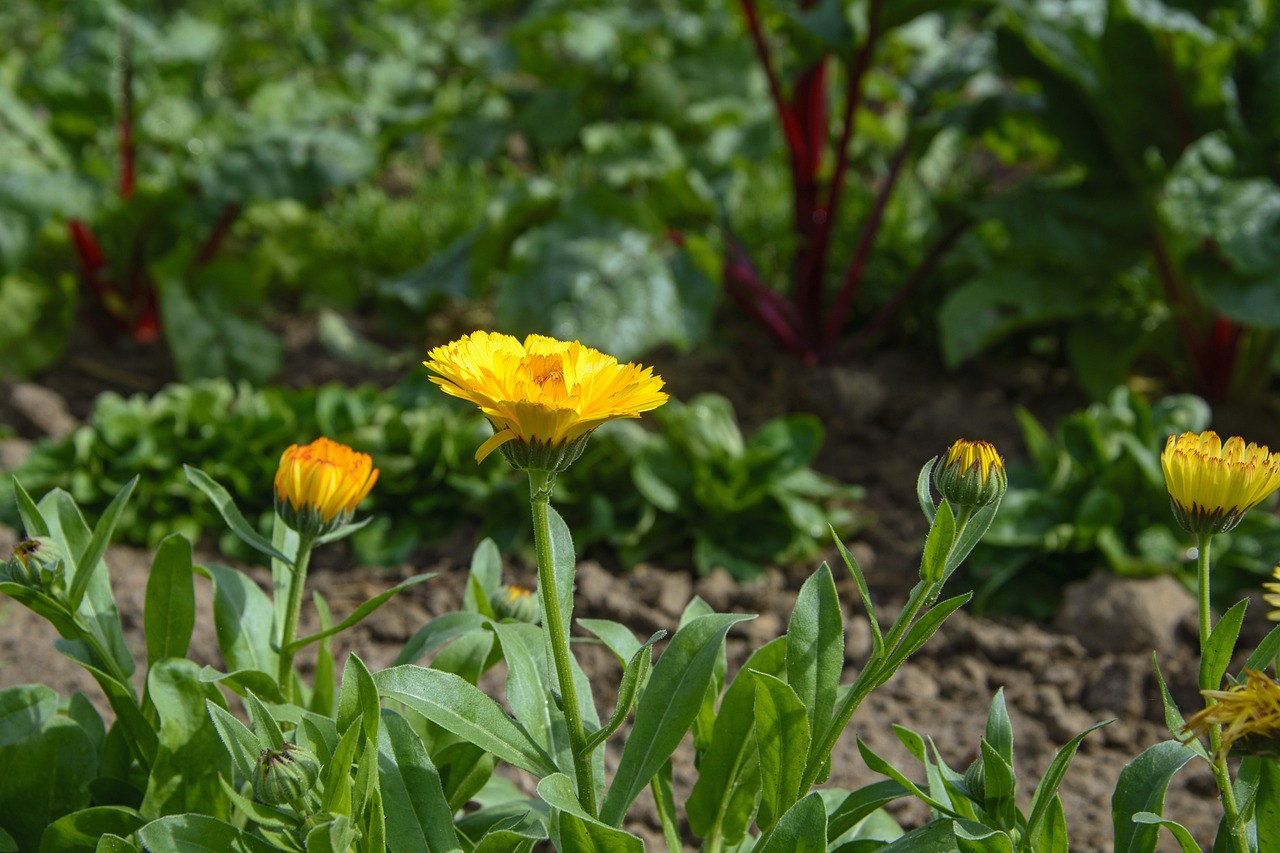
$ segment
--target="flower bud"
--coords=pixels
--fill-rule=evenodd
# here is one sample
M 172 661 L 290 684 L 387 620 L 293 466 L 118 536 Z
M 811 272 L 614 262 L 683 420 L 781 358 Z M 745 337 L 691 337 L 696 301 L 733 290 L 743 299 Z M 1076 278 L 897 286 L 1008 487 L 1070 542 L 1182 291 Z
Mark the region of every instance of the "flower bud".
M 509 620 L 534 624 L 539 622 L 539 608 L 537 600 L 530 590 L 514 585 L 504 585 L 494 592 L 488 600 L 496 618 L 500 620 Z
M 964 775 L 964 784 L 970 798 L 977 802 L 982 802 L 985 796 L 985 766 L 982 758 L 978 758 L 969 765 Z
M 934 469 L 934 483 L 940 494 L 950 503 L 957 507 L 976 508 L 988 505 L 1000 499 L 1003 495 L 1007 486 L 1007 475 L 1001 458 L 993 445 L 987 442 L 961 439 L 954 443 Z
M 255 797 L 262 802 L 273 806 L 294 804 L 313 787 L 319 775 L 320 765 L 314 753 L 286 741 L 280 750 L 265 749 L 261 751 L 254 771 L 253 788 Z
M 13 554 L 8 564 L 9 575 L 12 580 L 29 588 L 55 595 L 65 591 L 65 565 L 61 549 L 53 540 L 46 537 L 25 538 L 15 546 Z
M 322 436 L 306 446 L 292 445 L 282 455 L 274 482 L 275 510 L 285 524 L 304 536 L 315 537 L 338 529 L 349 520 L 356 507 L 369 493 L 377 479 L 379 471 L 372 467 L 371 457 Z

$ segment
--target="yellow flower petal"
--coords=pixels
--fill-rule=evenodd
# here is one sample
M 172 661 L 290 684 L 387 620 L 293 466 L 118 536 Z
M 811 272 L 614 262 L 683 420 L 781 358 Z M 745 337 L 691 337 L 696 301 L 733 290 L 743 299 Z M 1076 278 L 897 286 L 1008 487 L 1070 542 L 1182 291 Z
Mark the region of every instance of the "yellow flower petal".
M 1189 432 L 1169 437 L 1161 457 L 1161 464 L 1175 513 L 1183 527 L 1194 533 L 1218 533 L 1231 529 L 1247 511 L 1260 503 L 1280 488 L 1280 454 L 1271 454 L 1265 445 L 1247 444 L 1240 437 L 1230 437 L 1224 445 L 1215 432 L 1207 431 L 1199 434 Z

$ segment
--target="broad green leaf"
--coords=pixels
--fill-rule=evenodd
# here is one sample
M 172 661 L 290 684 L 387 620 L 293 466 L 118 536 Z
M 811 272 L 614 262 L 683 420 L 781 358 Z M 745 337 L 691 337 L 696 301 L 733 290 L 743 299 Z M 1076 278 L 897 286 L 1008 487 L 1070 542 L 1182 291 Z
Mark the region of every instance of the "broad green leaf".
M 551 822 L 551 839 L 558 849 L 578 851 L 585 853 L 642 853 L 645 849 L 644 843 L 637 837 L 589 816 L 578 803 L 571 780 L 562 773 L 555 773 L 541 780 L 538 786 L 538 795 L 552 807 Z
M 60 698 L 51 688 L 39 684 L 14 686 L 0 691 L 0 748 L 20 742 L 40 731 L 48 720 L 56 714 Z
M 759 853 L 822 853 L 826 850 L 828 835 L 826 811 L 820 793 L 814 792 L 803 798 L 782 815 L 768 841 L 759 849 Z
M 619 825 L 634 800 L 665 761 L 671 756 L 701 708 L 717 662 L 720 657 L 725 635 L 732 625 L 755 617 L 736 614 L 711 614 L 697 617 L 678 630 L 652 671 L 649 685 L 637 706 L 633 727 L 624 747 L 618 768 L 601 808 L 601 820 L 613 826 Z
M 754 652 L 744 664 L 736 678 L 725 692 L 713 728 L 711 742 L 700 757 L 698 778 L 686 803 L 686 813 L 693 833 L 704 838 L 717 831 L 731 844 L 740 840 L 754 814 L 759 783 L 758 755 L 754 738 L 756 672 L 780 677 L 785 674 L 785 637 L 779 637 Z
M 359 837 L 359 833 L 346 815 L 339 815 L 332 820 L 317 826 L 308 833 L 306 839 L 306 853 L 347 853 Z
M 239 538 L 251 547 L 269 557 L 290 563 L 290 558 L 277 549 L 264 537 L 253 528 L 236 507 L 234 500 L 224 487 L 219 484 L 201 470 L 185 464 L 184 469 L 188 481 L 203 492 L 211 500 L 226 523 Z
M 402 665 L 378 672 L 373 678 L 382 696 L 401 702 L 443 728 L 489 751 L 502 760 L 542 777 L 557 771 L 554 762 L 524 729 L 510 719 L 499 705 L 468 682 L 456 675 L 409 665 Z
M 318 643 L 313 681 L 313 688 L 308 706 L 311 711 L 324 716 L 331 716 L 334 712 L 334 695 L 336 687 L 336 679 L 331 639 L 327 636 Z M 331 614 L 326 599 L 316 589 L 313 593 L 313 602 L 322 631 L 328 629 L 332 624 Z
M 209 816 L 194 814 L 166 816 L 149 823 L 138 831 L 138 836 L 149 850 L 162 850 L 168 853 L 226 853 L 231 850 L 240 853 L 273 853 L 277 849 L 229 824 Z
M 1222 688 L 1222 681 L 1233 655 L 1249 600 L 1245 599 L 1240 601 L 1226 612 L 1213 628 L 1202 652 L 1199 679 L 1200 690 L 1218 690 Z
M 228 670 L 257 670 L 274 676 L 278 668 L 278 654 L 272 647 L 273 606 L 271 601 L 256 583 L 239 571 L 216 564 L 197 566 L 195 570 L 214 582 L 214 621 L 219 647 Z
M 136 810 L 119 806 L 96 806 L 69 814 L 53 822 L 44 832 L 40 840 L 39 853 L 96 853 L 99 841 L 105 835 L 111 834 L 122 837 L 130 835 L 147 822 Z
M 573 607 L 573 591 L 576 566 L 576 557 L 573 542 L 569 529 L 555 509 L 548 506 L 547 511 L 555 596 L 563 624 L 563 643 L 568 646 Z M 546 653 L 548 661 L 554 658 L 551 646 L 550 634 L 545 627 L 550 624 L 542 607 L 543 591 L 538 592 L 541 620 L 546 640 Z
M 755 692 L 755 738 L 758 752 L 761 798 L 756 822 L 762 831 L 769 832 L 783 815 L 799 799 L 801 782 L 810 751 L 810 730 L 805 705 L 789 684 L 771 676 L 753 673 L 758 682 Z
M 450 612 L 442 615 L 430 621 L 417 631 L 407 642 L 393 662 L 393 666 L 415 663 L 424 656 L 439 647 L 461 635 L 482 627 L 485 623 L 485 618 L 478 613 L 464 612 Z
M 1149 812 L 1158 816 L 1162 813 L 1165 794 L 1170 780 L 1180 769 L 1196 755 L 1195 751 L 1175 741 L 1164 741 L 1147 749 L 1125 767 L 1120 774 L 1112 799 L 1112 814 L 1116 853 L 1150 853 L 1155 850 L 1159 829 L 1151 824 L 1134 824 L 1133 817 L 1140 812 Z
M 0 764 L 5 770 L 0 776 L 0 827 L 17 842 L 19 850 L 36 850 L 46 826 L 60 818 L 90 805 L 89 783 L 97 775 L 98 759 L 88 735 L 75 723 L 63 717 L 52 717 L 36 734 L 16 743 L 0 747 Z
M 219 731 L 211 721 L 207 705 L 221 705 L 224 699 L 215 685 L 200 682 L 198 665 L 182 658 L 168 658 L 151 665 L 147 675 L 147 692 L 159 718 L 159 742 L 155 761 L 152 766 L 140 812 L 149 817 L 188 812 L 195 812 L 223 819 L 230 818 L 229 805 L 222 792 L 218 777 L 231 773 L 232 762 L 221 740 Z
M 348 657 L 344 666 L 341 689 L 338 702 L 337 731 L 344 734 L 356 721 L 363 721 L 364 735 L 368 740 L 377 742 L 380 713 L 380 699 L 373 677 L 358 655 L 353 652 Z
M 148 665 L 153 666 L 164 658 L 182 658 L 186 656 L 195 622 L 195 604 L 190 541 L 179 535 L 174 534 L 165 538 L 157 549 L 147 581 L 145 601 L 144 622 Z
M 55 647 L 65 655 L 76 662 L 92 676 L 103 692 L 116 715 L 118 724 L 126 736 L 125 741 L 131 754 L 145 767 L 154 760 L 157 743 L 156 733 L 151 724 L 144 715 L 133 692 L 132 683 L 127 685 L 93 665 L 92 661 L 95 657 L 84 644 L 59 639 L 55 641 Z
M 343 631 L 357 624 L 401 591 L 435 577 L 437 573 L 427 573 L 414 576 L 405 580 L 365 601 L 338 624 L 298 639 L 289 645 L 289 649 L 296 651 L 310 644 Z
M 418 736 L 403 717 L 389 710 L 383 712 L 382 723 L 378 730 L 378 777 L 387 818 L 387 839 L 390 849 L 397 851 L 448 851 L 461 849 L 453 825 L 453 811 L 446 800 L 439 776 Z
M 825 730 L 832 715 L 844 660 L 843 618 L 838 596 L 829 566 L 824 562 L 805 582 L 799 593 L 791 615 L 787 633 L 786 658 L 787 683 L 804 704 L 809 732 Z
M 109 833 L 102 836 L 98 841 L 93 853 L 143 853 L 139 849 L 123 837 Z
M 273 513 L 271 517 L 272 528 L 271 544 L 285 559 L 275 556 L 270 556 L 270 567 L 272 582 L 271 598 L 273 609 L 272 642 L 273 648 L 279 650 L 284 642 L 281 636 L 287 618 L 292 585 L 295 574 L 294 564 L 298 561 L 301 539 L 299 534 L 287 525 L 277 514 Z
M 434 762 L 440 775 L 443 790 L 452 810 L 457 811 L 461 809 L 477 795 L 491 779 L 496 762 L 495 758 L 480 747 L 464 741 L 457 741 L 441 748 L 435 749 Z

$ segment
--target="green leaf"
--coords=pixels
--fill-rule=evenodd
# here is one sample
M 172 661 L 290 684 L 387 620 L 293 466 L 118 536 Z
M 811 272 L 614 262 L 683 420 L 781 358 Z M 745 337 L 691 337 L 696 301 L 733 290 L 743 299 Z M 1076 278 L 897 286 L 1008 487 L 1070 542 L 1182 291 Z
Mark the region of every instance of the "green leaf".
M 258 737 L 252 730 L 218 704 L 207 700 L 206 709 L 223 744 L 240 776 L 246 781 L 252 780 L 254 771 L 261 747 Z
M 826 810 L 819 792 L 813 792 L 803 798 L 782 815 L 768 841 L 760 848 L 759 853 L 822 853 L 826 851 L 828 835 Z
M 38 507 L 16 477 L 14 483 L 14 491 L 24 532 L 30 537 L 49 536 L 50 530 Z
M 1165 794 L 1170 781 L 1177 772 L 1196 755 L 1195 751 L 1176 741 L 1164 741 L 1147 749 L 1125 767 L 1120 774 L 1112 799 L 1112 814 L 1116 853 L 1152 853 L 1156 847 L 1158 827 L 1134 823 L 1133 817 L 1140 812 L 1149 812 L 1159 816 L 1162 812 Z
M 208 705 L 218 706 L 224 701 L 220 692 L 214 685 L 200 682 L 198 665 L 182 658 L 166 658 L 151 666 L 147 675 L 147 693 L 159 717 L 158 749 L 148 777 L 147 786 L 140 812 L 148 816 L 198 811 L 203 814 L 229 820 L 230 809 L 219 782 L 219 776 L 231 773 L 232 762 L 207 709 Z
M 695 618 L 678 630 L 652 671 L 650 682 L 638 704 L 632 730 L 628 737 L 616 772 L 601 809 L 601 820 L 613 826 L 618 825 L 639 793 L 675 750 L 701 708 L 727 632 L 732 625 L 755 617 L 738 614 L 710 614 Z
M 196 566 L 196 571 L 211 580 L 214 585 L 214 619 L 217 641 L 228 670 L 255 670 L 270 674 L 273 680 L 278 669 L 278 655 L 271 645 L 271 636 L 274 614 L 272 602 L 256 583 L 239 571 L 216 564 Z
M 109 544 L 116 525 L 138 481 L 136 475 L 122 487 L 103 513 L 94 529 L 92 537 L 83 550 L 79 553 L 75 562 L 75 572 L 68 589 L 68 600 L 73 611 L 78 610 L 91 581 L 99 566 Z
M 579 851 L 583 853 L 642 853 L 645 849 L 644 843 L 638 838 L 588 815 L 577 800 L 572 781 L 562 773 L 555 773 L 541 780 L 538 786 L 538 795 L 552 807 L 552 840 L 557 849 Z
M 985 782 L 982 800 L 983 808 L 987 814 L 987 819 L 993 823 L 995 829 L 1007 832 L 1013 830 L 1017 823 L 1018 814 L 1016 804 L 1016 777 L 1012 766 L 984 737 L 980 743 L 981 754 L 985 775 Z
M 997 691 L 989 708 L 985 731 L 984 738 L 996 751 L 1006 763 L 1011 765 L 1013 761 L 1013 730 L 1004 699 L 1002 686 Z
M 1240 601 L 1224 614 L 1213 628 L 1202 652 L 1199 679 L 1200 690 L 1221 690 L 1223 679 L 1234 652 L 1248 604 L 1248 599 Z
M 387 833 L 388 849 L 399 851 L 443 851 L 460 850 L 459 842 L 453 827 L 453 811 L 446 800 L 439 776 L 418 736 L 404 718 L 391 711 L 384 711 L 381 725 L 378 730 L 378 777 L 387 818 Z
M 285 701 L 274 675 L 258 670 L 239 670 L 229 673 L 223 673 L 207 666 L 200 670 L 200 680 L 207 683 L 221 683 L 241 697 L 245 696 L 247 691 L 251 691 L 267 701 L 282 705 Z
M 98 841 L 94 849 L 95 853 L 142 853 L 142 851 L 123 837 L 108 833 L 102 836 Z
M 240 853 L 278 853 L 275 848 L 243 832 L 232 825 L 212 817 L 196 814 L 184 814 L 164 817 L 147 824 L 138 831 L 139 838 L 149 850 L 162 850 L 166 853 L 226 853 L 231 850 Z
M 1202 849 L 1188 830 L 1175 821 L 1163 818 L 1159 815 L 1148 812 L 1140 812 L 1132 816 L 1134 823 L 1139 825 L 1162 826 L 1170 830 L 1183 853 L 1201 853 Z M 1272 849 L 1259 846 L 1259 849 Z
M 363 721 L 364 737 L 377 743 L 380 714 L 380 698 L 373 677 L 358 655 L 353 652 L 348 657 L 344 667 L 337 717 L 337 732 L 344 733 L 356 722 Z
M 862 604 L 867 615 L 868 623 L 871 630 L 873 646 L 872 659 L 880 658 L 883 653 L 884 645 L 883 638 L 869 590 L 865 577 L 856 561 L 832 528 L 829 528 L 836 545 L 844 561 L 855 581 Z
M 935 456 L 923 466 L 917 477 L 916 492 L 919 504 L 927 522 L 932 526 L 937 512 L 937 506 L 933 503 L 932 482 L 932 471 L 940 459 Z
M 1074 737 L 1057 752 L 1042 776 L 1033 795 L 1027 823 L 1027 834 L 1034 839 L 1048 821 L 1061 819 L 1054 817 L 1053 809 L 1061 810 L 1061 804 L 1057 796 L 1057 792 L 1080 744 L 1087 735 L 1094 731 L 1109 725 L 1112 721 L 1104 721 L 1093 725 Z M 1062 832 L 1065 838 L 1065 827 Z
M 954 817 L 955 812 L 944 803 L 932 797 L 912 782 L 903 774 L 874 752 L 860 737 L 856 741 L 859 752 L 867 766 L 873 772 L 887 776 L 912 795 L 940 813 Z
M 55 821 L 46 828 L 40 840 L 39 853 L 94 853 L 98 848 L 99 839 L 108 834 L 129 836 L 147 822 L 136 810 L 119 806 L 98 806 L 71 813 Z
M 279 750 L 283 748 L 284 740 L 284 735 L 279 723 L 262 702 L 251 692 L 246 692 L 244 699 L 245 708 L 248 713 L 254 734 L 257 738 L 260 750 Z
M 353 724 L 340 739 L 325 770 L 324 777 L 323 796 L 321 805 L 324 810 L 338 814 L 352 814 L 351 768 L 356 764 L 356 756 L 360 746 L 368 742 L 363 736 L 363 727 Z
M 755 692 L 755 737 L 758 753 L 761 798 L 756 820 L 763 832 L 771 831 L 782 815 L 795 804 L 800 794 L 800 785 L 809 756 L 810 732 L 806 706 L 789 684 L 771 676 L 753 673 L 758 682 Z
M 470 566 L 470 580 L 478 585 L 478 589 L 468 582 L 464 594 L 463 607 L 467 612 L 482 613 L 481 606 L 487 607 L 488 597 L 500 588 L 502 580 L 502 561 L 501 554 L 495 542 L 490 538 L 485 538 L 474 550 Z
M 294 641 L 287 648 L 294 652 L 322 639 L 339 633 L 357 624 L 401 591 L 435 577 L 437 573 L 426 573 L 411 577 L 367 600 L 341 622 L 335 625 Z
M 165 538 L 157 549 L 147 581 L 145 598 L 144 623 L 148 664 L 152 666 L 166 658 L 182 658 L 186 656 L 195 622 L 195 603 L 190 542 L 177 533 Z
M 973 593 L 966 593 L 940 602 L 928 611 L 912 625 L 901 642 L 882 666 L 876 684 L 880 684 L 892 676 L 906 659 L 925 644 L 953 612 L 969 601 Z
M 1244 667 L 1248 669 L 1253 669 L 1261 672 L 1271 666 L 1280 652 L 1280 626 L 1271 629 L 1246 660 Z
M 1156 660 L 1156 655 L 1153 651 L 1152 659 L 1154 670 L 1161 693 L 1165 722 L 1169 731 L 1176 736 L 1180 734 L 1185 727 L 1185 720 L 1170 692 Z M 1210 761 L 1209 755 L 1203 744 L 1197 738 L 1188 741 L 1186 745 L 1192 748 L 1206 761 Z
M 698 762 L 699 776 L 686 803 L 686 812 L 692 832 L 704 838 L 718 831 L 730 845 L 741 839 L 756 809 L 756 795 L 759 785 L 758 753 L 754 735 L 756 672 L 780 677 L 785 674 L 785 637 L 779 637 L 756 650 L 743 665 L 734 681 L 725 692 L 713 727 L 711 741 Z
M 57 712 L 59 697 L 50 687 L 38 685 L 21 685 L 0 690 L 0 748 L 20 742 L 36 734 Z
M 6 770 L 0 774 L 0 827 L 17 842 L 19 850 L 36 850 L 46 826 L 60 818 L 90 805 L 89 783 L 97 775 L 98 761 L 89 736 L 75 723 L 63 717 L 52 717 L 34 736 L 0 748 L 0 766 Z
M 211 500 L 226 523 L 237 536 L 248 545 L 266 556 L 291 564 L 290 558 L 277 549 L 252 527 L 240 512 L 230 494 L 219 484 L 201 470 L 188 465 L 183 465 L 187 480 L 205 494 Z
M 606 725 L 588 737 L 585 749 L 591 751 L 601 744 L 622 725 L 634 704 L 639 687 L 647 678 L 650 670 L 652 645 L 665 637 L 665 631 L 658 631 L 635 653 L 625 667 L 620 685 L 614 711 Z
M 450 612 L 435 618 L 416 631 L 393 661 L 392 666 L 414 663 L 433 650 L 458 637 L 484 626 L 486 619 L 478 613 L 466 612 Z
M 378 672 L 373 676 L 382 696 L 401 702 L 443 728 L 487 750 L 502 760 L 542 777 L 557 771 L 554 762 L 523 728 L 511 720 L 497 703 L 459 676 L 411 665 L 402 665 Z
M 569 635 L 574 602 L 573 591 L 576 566 L 575 550 L 569 529 L 559 514 L 549 505 L 547 509 L 549 541 L 555 589 L 555 598 L 563 623 L 562 647 L 568 647 L 570 642 Z M 543 597 L 539 592 L 540 615 L 546 641 L 546 652 L 548 661 L 554 659 L 549 631 L 545 627 L 550 623 L 542 609 Z
M 556 684 L 554 677 L 548 671 L 548 662 L 544 652 L 543 632 L 537 626 L 521 623 L 493 623 L 492 630 L 497 634 L 507 664 L 506 701 L 517 719 L 534 740 L 554 758 L 558 767 L 571 770 L 573 765 L 567 727 L 552 697 Z
M 496 762 L 495 757 L 475 745 L 461 740 L 435 750 L 434 762 L 440 775 L 443 789 L 451 809 L 456 812 L 461 809 L 477 795 L 491 779 Z
M 1066 822 L 1061 797 L 1055 794 L 1051 799 L 1049 805 L 1044 811 L 1044 816 L 1040 823 L 1038 835 L 1029 836 L 1035 839 L 1035 849 L 1041 853 L 1069 853 L 1070 849 Z
M 1279 849 L 1280 841 L 1280 768 L 1274 760 L 1261 760 L 1258 765 L 1260 774 L 1254 809 L 1258 847 L 1258 851 Z
M 359 833 L 351 824 L 351 820 L 345 815 L 338 815 L 333 819 L 314 828 L 306 836 L 306 853 L 347 853 L 359 837 Z
M 309 704 L 310 710 L 323 716 L 333 715 L 334 695 L 336 682 L 331 641 L 326 637 L 320 641 L 316 654 L 316 661 L 313 679 L 313 688 Z M 313 593 L 313 601 L 322 631 L 333 623 L 327 601 L 316 589 Z
M 641 648 L 641 644 L 629 628 L 617 622 L 610 620 L 587 618 L 579 618 L 577 624 L 600 639 L 614 654 L 620 663 L 626 664 Z
M 920 573 L 921 578 L 934 582 L 942 580 L 945 575 L 946 559 L 955 541 L 955 518 L 949 502 L 944 499 L 938 507 L 926 538 L 922 559 Z
M 908 790 L 893 780 L 883 780 L 863 787 L 850 793 L 828 811 L 828 833 L 830 838 L 839 838 L 860 822 L 885 805 L 909 794 Z
M 824 562 L 805 582 L 799 593 L 791 615 L 787 632 L 786 661 L 787 682 L 804 704 L 809 732 L 821 731 L 827 726 L 832 715 L 844 661 L 843 617 L 833 577 L 828 565 Z

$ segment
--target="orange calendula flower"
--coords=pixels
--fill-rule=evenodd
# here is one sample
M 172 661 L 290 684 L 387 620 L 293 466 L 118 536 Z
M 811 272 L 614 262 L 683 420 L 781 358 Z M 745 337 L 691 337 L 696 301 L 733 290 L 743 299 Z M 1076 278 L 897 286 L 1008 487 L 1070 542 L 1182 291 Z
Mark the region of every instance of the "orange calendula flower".
M 446 393 L 475 404 L 494 427 L 495 434 L 475 452 L 478 462 L 500 447 L 515 468 L 561 471 L 579 456 L 587 436 L 601 424 L 615 419 L 639 417 L 640 413 L 658 408 L 668 400 L 662 381 L 652 370 L 632 363 L 620 364 L 615 358 L 575 341 L 567 342 L 540 335 L 530 335 L 522 342 L 509 335 L 477 331 L 449 344 L 432 349 L 424 366 L 436 374 L 430 378 Z
M 1189 532 L 1197 534 L 1213 534 L 1230 531 L 1246 513 L 1280 488 L 1280 454 L 1270 454 L 1266 445 L 1246 444 L 1240 437 L 1231 437 L 1224 444 L 1215 432 L 1207 431 L 1198 434 L 1189 432 L 1169 437 L 1160 459 L 1174 514 L 1181 526 Z
M 1223 757 L 1234 750 L 1235 754 L 1280 757 L 1280 684 L 1265 674 L 1251 669 L 1245 669 L 1245 682 L 1225 690 L 1204 690 L 1201 695 L 1214 702 L 1188 719 L 1184 728 L 1184 737 L 1188 740 L 1206 732 L 1214 725 L 1222 726 L 1220 750 Z
M 372 467 L 371 457 L 322 436 L 306 446 L 292 445 L 282 455 L 274 482 L 276 511 L 288 525 L 302 534 L 314 536 L 336 529 L 348 520 L 358 504 L 368 495 L 378 477 L 378 469 Z
M 934 482 L 941 495 L 954 505 L 974 508 L 984 506 L 1001 498 L 1007 486 L 1007 476 L 1003 461 L 995 447 L 988 442 L 960 439 L 953 444 L 934 470 Z

